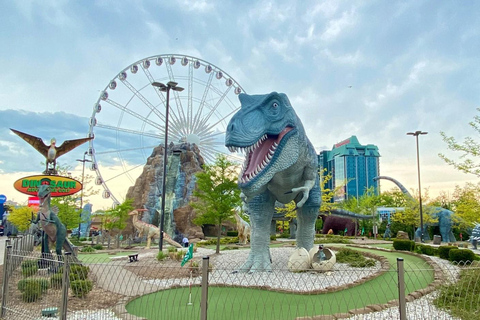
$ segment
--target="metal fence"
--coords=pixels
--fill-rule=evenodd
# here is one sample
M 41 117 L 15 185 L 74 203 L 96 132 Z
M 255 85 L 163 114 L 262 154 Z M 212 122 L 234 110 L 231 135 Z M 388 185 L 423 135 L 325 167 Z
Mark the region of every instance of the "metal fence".
M 6 319 L 38 319 L 43 315 L 66 319 L 290 319 L 306 320 L 345 319 L 471 319 L 480 309 L 480 269 L 476 263 L 453 264 L 439 258 L 370 248 L 362 246 L 355 249 L 363 252 L 373 263 L 361 267 L 354 264 L 336 263 L 331 271 L 323 272 L 308 270 L 293 272 L 287 267 L 289 257 L 296 248 L 290 246 L 271 248 L 272 271 L 251 273 L 235 272 L 247 258 L 248 250 L 229 250 L 216 254 L 211 250 L 199 248 L 192 259 L 182 268 L 179 263 L 184 253 L 170 252 L 170 258 L 159 261 L 155 250 L 124 253 L 120 252 L 80 254 L 77 261 L 68 255 L 62 257 L 46 256 L 13 243 L 6 246 L 3 271 L 1 316 Z M 470 312 L 462 315 L 462 309 Z

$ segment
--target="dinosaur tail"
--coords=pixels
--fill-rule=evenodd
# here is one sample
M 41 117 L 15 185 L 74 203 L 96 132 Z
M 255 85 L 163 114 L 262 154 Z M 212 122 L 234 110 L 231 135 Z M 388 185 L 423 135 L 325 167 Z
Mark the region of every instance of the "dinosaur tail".
M 331 209 L 330 212 L 330 214 L 338 216 L 353 218 L 358 219 L 371 219 L 372 217 L 372 215 L 368 215 L 358 214 L 347 210 L 341 209 Z
M 377 180 L 382 179 L 388 180 L 392 182 L 397 185 L 397 186 L 402 192 L 404 194 L 412 200 L 414 200 L 414 199 L 407 189 L 398 181 L 397 180 L 390 177 L 384 176 L 378 176 L 374 178 L 373 179 L 373 180 Z

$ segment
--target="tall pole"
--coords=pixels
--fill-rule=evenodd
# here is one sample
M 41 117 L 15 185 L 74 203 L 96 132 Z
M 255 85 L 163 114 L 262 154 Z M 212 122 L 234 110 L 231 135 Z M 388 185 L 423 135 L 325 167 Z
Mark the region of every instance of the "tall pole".
M 165 211 L 166 182 L 167 164 L 168 133 L 169 117 L 169 102 L 170 90 L 179 91 L 183 91 L 184 89 L 180 87 L 177 87 L 177 83 L 171 81 L 164 85 L 163 83 L 153 82 L 152 85 L 159 88 L 159 90 L 166 93 L 166 101 L 165 122 L 164 145 L 163 171 L 162 184 L 161 210 L 160 225 L 159 250 L 162 251 L 163 249 L 164 229 Z
M 416 140 L 416 146 L 417 166 L 418 177 L 419 197 L 419 202 L 420 224 L 421 234 L 420 241 L 424 243 L 424 238 L 423 217 L 423 208 L 422 204 L 421 185 L 420 171 L 419 152 L 419 143 L 418 136 L 421 135 L 427 134 L 429 132 L 423 132 L 419 130 L 418 130 L 414 132 L 408 132 L 407 135 L 411 135 L 415 136 Z
M 81 159 L 77 159 L 76 161 L 82 162 L 82 179 L 81 184 L 82 182 L 82 188 L 80 196 L 80 217 L 78 231 L 78 236 L 80 239 L 81 232 L 81 228 L 80 230 L 81 224 L 81 220 L 83 209 L 83 200 L 84 190 L 83 192 L 84 184 L 84 178 L 85 162 L 93 162 L 90 160 L 85 159 L 85 156 L 89 153 L 86 151 L 83 156 L 83 160 Z

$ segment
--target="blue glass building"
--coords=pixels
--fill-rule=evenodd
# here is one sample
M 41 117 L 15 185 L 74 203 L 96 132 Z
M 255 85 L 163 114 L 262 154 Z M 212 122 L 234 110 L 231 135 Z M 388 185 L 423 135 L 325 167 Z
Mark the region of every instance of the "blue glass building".
M 332 179 L 328 181 L 325 187 L 333 190 L 338 186 L 344 186 L 338 190 L 334 198 L 334 202 L 342 201 L 351 197 L 361 197 L 368 188 L 373 187 L 375 194 L 379 194 L 379 182 L 372 179 L 380 174 L 379 165 L 379 159 L 380 155 L 376 146 L 371 144 L 365 145 L 361 145 L 356 136 L 352 136 L 334 145 L 331 151 L 321 151 L 318 157 L 319 161 L 319 171 L 322 176 L 329 173 L 332 173 Z

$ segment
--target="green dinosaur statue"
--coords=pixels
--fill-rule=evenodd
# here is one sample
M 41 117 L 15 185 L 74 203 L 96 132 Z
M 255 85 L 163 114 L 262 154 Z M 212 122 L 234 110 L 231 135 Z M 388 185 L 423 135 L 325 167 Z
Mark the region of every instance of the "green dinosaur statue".
M 37 217 L 32 223 L 38 224 L 44 230 L 42 241 L 42 254 L 50 254 L 49 242 L 56 242 L 56 254 L 61 257 L 62 253 L 62 248 L 67 252 L 74 254 L 74 247 L 66 238 L 66 226 L 59 220 L 58 216 L 54 213 L 50 207 L 51 193 L 49 184 L 43 184 L 39 186 L 38 195 L 40 202 L 40 208 L 38 212 Z

